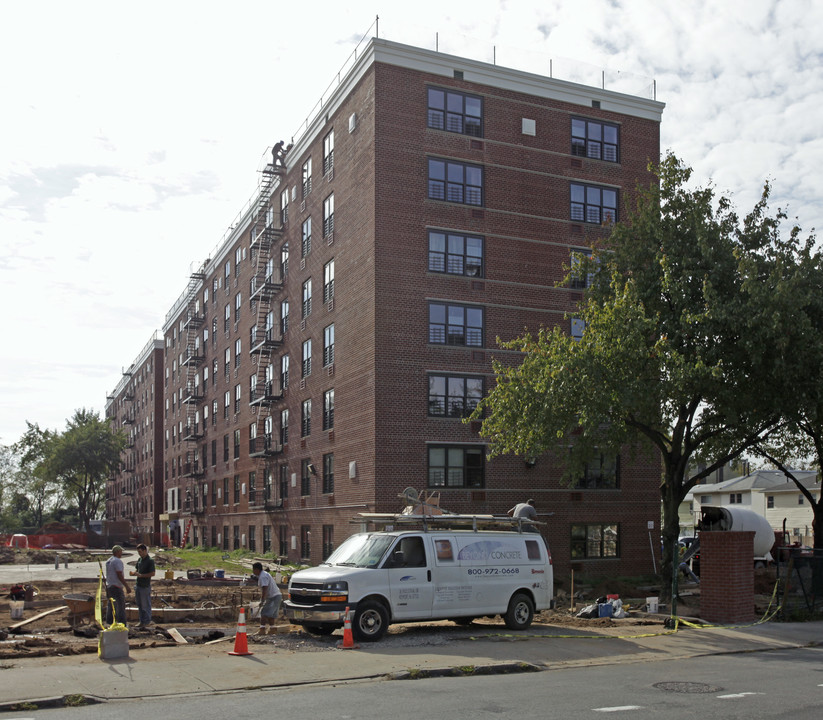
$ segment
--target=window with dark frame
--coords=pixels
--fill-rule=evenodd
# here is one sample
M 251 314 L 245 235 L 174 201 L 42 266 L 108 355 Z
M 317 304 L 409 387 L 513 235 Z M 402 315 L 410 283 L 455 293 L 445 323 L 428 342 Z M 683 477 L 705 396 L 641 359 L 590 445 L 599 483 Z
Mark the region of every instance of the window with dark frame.
M 323 235 L 324 239 L 328 239 L 333 234 L 334 228 L 334 212 L 335 208 L 334 195 L 332 192 L 323 202 Z
M 323 536 L 322 555 L 322 559 L 325 560 L 334 552 L 334 525 L 323 525 L 322 528 Z
M 485 460 L 484 456 L 485 450 L 482 446 L 437 446 L 433 445 L 428 448 L 428 487 L 469 488 L 481 488 L 485 486 L 484 465 Z
M 311 493 L 311 475 L 309 467 L 311 463 L 309 459 L 303 459 L 301 462 L 301 496 L 309 496 Z
M 571 200 L 570 217 L 572 221 L 603 225 L 611 225 L 618 221 L 617 209 L 618 195 L 617 190 L 599 186 L 577 183 L 570 183 L 570 196 Z
M 312 368 L 311 366 L 312 344 L 311 339 L 306 339 L 302 345 L 302 365 L 301 367 L 302 377 L 305 378 L 311 375 Z
M 572 559 L 613 558 L 619 557 L 619 524 L 604 524 L 592 523 L 590 524 L 571 524 L 571 541 L 570 546 Z
M 311 433 L 311 399 L 305 399 L 301 404 L 301 437 L 308 437 Z
M 301 257 L 306 258 L 311 252 L 311 215 L 302 223 L 301 232 Z
M 334 258 L 324 265 L 324 276 L 323 299 L 324 303 L 327 303 L 334 298 Z
M 334 168 L 334 132 L 332 129 L 323 139 L 323 176 L 327 175 Z
M 330 494 L 334 492 L 334 453 L 323 454 L 322 492 L 325 494 Z
M 427 127 L 477 137 L 483 137 L 483 102 L 480 97 L 452 90 L 437 88 L 427 88 Z
M 620 470 L 620 456 L 601 454 L 584 466 L 582 476 L 578 478 L 573 487 L 577 489 L 615 489 L 619 488 Z
M 323 409 L 322 430 L 331 430 L 334 426 L 334 389 L 325 390 L 323 398 Z
M 483 167 L 461 162 L 429 158 L 428 163 L 428 198 L 436 200 L 441 200 L 454 203 L 482 206 L 484 201 L 483 196 Z
M 288 499 L 289 481 L 289 473 L 287 465 L 279 465 L 279 472 L 278 480 L 279 488 L 279 495 L 281 500 Z
M 484 241 L 482 237 L 438 230 L 428 230 L 429 251 L 428 262 L 428 269 L 432 272 L 474 277 L 484 277 Z
M 483 396 L 484 390 L 484 379 L 470 376 L 429 374 L 428 415 L 434 417 L 445 417 L 464 418 L 472 413 Z
M 324 328 L 323 366 L 328 367 L 334 363 L 335 338 L 334 323 Z
M 301 533 L 301 559 L 309 559 L 311 554 L 310 539 L 311 536 L 310 525 L 301 525 L 300 535 Z
M 306 318 L 311 314 L 312 308 L 312 282 L 311 278 L 309 278 L 302 283 L 302 319 Z
M 479 307 L 430 302 L 429 307 L 429 344 L 458 345 L 474 347 L 484 347 L 484 309 Z
M 288 444 L 289 428 L 289 409 L 287 408 L 281 410 L 280 435 L 280 443 L 284 446 Z
M 571 149 L 572 155 L 611 162 L 619 162 L 619 128 L 614 124 L 580 118 L 571 118 Z
M 312 160 L 310 156 L 302 165 L 302 191 L 301 198 L 305 199 L 307 195 L 311 192 L 312 186 Z

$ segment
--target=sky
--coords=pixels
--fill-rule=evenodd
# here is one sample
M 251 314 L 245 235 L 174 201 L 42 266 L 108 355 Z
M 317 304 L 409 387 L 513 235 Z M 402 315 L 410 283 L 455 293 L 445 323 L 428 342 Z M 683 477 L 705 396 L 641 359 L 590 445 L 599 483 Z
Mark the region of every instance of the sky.
M 364 37 L 373 36 L 557 77 L 655 98 L 666 104 L 661 127 L 661 151 L 671 150 L 694 169 L 694 180 L 730 195 L 742 215 L 753 207 L 767 179 L 773 184 L 772 209 L 781 208 L 807 232 L 823 227 L 823 71 L 823 3 L 801 0 L 470 0 L 398 2 L 312 0 L 311 4 L 253 0 L 145 0 L 138 5 L 87 0 L 3 0 L 0 4 L 0 305 L 4 309 L 0 347 L 0 445 L 18 441 L 29 422 L 60 431 L 77 408 L 91 408 L 103 415 L 107 396 L 163 323 L 166 313 L 185 289 L 191 269 L 211 256 L 256 190 L 259 169 L 275 141 L 297 137 Z

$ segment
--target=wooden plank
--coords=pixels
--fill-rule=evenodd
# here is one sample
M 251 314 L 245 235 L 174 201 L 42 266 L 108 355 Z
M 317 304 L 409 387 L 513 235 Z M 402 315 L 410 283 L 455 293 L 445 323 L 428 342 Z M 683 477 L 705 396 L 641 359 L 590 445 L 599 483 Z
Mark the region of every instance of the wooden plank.
M 26 620 L 17 623 L 10 626 L 11 630 L 24 626 L 35 621 L 51 614 L 55 613 L 59 611 L 68 609 L 67 604 L 62 606 L 56 607 L 38 614 Z
M 211 641 L 209 641 L 203 644 L 206 645 L 210 645 L 223 642 L 229 640 L 234 640 L 234 636 L 228 635 Z
M 187 641 L 180 633 L 176 628 L 169 628 L 168 631 L 169 635 L 174 639 L 177 644 L 187 644 Z

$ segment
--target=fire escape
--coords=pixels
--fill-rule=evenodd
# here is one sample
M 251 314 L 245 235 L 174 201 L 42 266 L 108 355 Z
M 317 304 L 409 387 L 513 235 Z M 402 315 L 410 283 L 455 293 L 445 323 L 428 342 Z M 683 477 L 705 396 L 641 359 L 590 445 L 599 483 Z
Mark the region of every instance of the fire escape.
M 266 165 L 262 172 L 259 194 L 252 221 L 251 249 L 255 270 L 250 285 L 250 306 L 256 320 L 251 329 L 249 349 L 252 362 L 257 367 L 250 391 L 250 408 L 255 420 L 251 427 L 249 457 L 258 459 L 258 476 L 263 480 L 267 473 L 272 473 L 272 459 L 282 452 L 282 446 L 274 432 L 273 406 L 283 398 L 283 390 L 275 376 L 273 361 L 274 351 L 283 344 L 283 336 L 275 301 L 284 287 L 284 269 L 280 262 L 277 247 L 283 235 L 285 218 L 282 214 L 276 216 L 271 200 L 273 192 L 285 170 L 281 158 L 275 152 L 272 163 Z M 249 496 L 250 506 L 273 508 L 273 498 L 267 496 L 273 483 L 267 482 L 263 491 L 258 488 Z
M 182 510 L 188 514 L 193 514 L 192 498 L 198 496 L 197 492 L 192 492 L 194 483 L 205 475 L 205 458 L 200 457 L 199 441 L 205 436 L 205 422 L 202 416 L 201 407 L 205 394 L 201 384 L 200 367 L 205 360 L 205 349 L 201 329 L 205 322 L 205 308 L 201 309 L 199 293 L 206 276 L 206 260 L 200 268 L 191 274 L 187 290 L 187 298 L 183 326 L 183 332 L 185 339 L 185 349 L 182 362 L 186 375 L 183 402 L 186 407 L 186 422 L 183 439 L 187 444 L 187 448 L 182 477 L 188 480 L 183 492 Z

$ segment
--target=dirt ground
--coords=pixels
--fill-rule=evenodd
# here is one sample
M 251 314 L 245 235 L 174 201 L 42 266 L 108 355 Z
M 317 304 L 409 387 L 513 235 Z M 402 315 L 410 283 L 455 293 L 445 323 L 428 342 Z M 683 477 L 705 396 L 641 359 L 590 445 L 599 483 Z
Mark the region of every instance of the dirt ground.
M 63 608 L 17 628 L 10 627 L 22 621 L 11 618 L 7 597 L 0 598 L 0 662 L 28 657 L 72 655 L 97 652 L 97 627 L 91 612 L 71 615 L 63 597 L 68 594 L 94 595 L 97 590 L 97 580 L 75 580 L 63 582 L 47 581 L 36 584 L 35 607 L 23 610 L 23 622 L 55 608 Z M 148 631 L 133 628 L 137 621 L 130 621 L 130 646 L 134 648 L 151 647 L 159 649 L 177 644 L 169 630 L 176 629 L 191 643 L 200 644 L 224 638 L 228 644 L 234 637 L 240 608 L 260 600 L 257 587 L 234 585 L 209 585 L 184 579 L 168 580 L 162 578 L 153 580 L 153 607 L 222 608 L 215 618 L 178 617 L 172 622 L 157 622 Z M 637 587 L 627 583 L 615 581 L 575 588 L 574 610 L 568 593 L 560 586 L 556 592 L 556 609 L 536 614 L 534 627 L 547 626 L 609 634 L 625 631 L 628 626 L 662 626 L 670 609 L 662 606 L 657 616 L 646 613 L 645 598 L 659 593 L 655 587 Z M 247 616 L 249 642 L 269 642 L 285 648 L 300 651 L 313 651 L 333 648 L 343 631 L 323 638 L 310 635 L 298 626 L 290 626 L 282 616 L 278 634 L 258 638 L 253 636 L 258 623 Z M 458 638 L 468 631 L 448 620 L 423 624 L 393 625 L 384 640 L 401 645 L 418 645 Z M 609 593 L 619 595 L 628 611 L 627 617 L 623 619 L 577 617 L 575 613 Z M 699 617 L 699 585 L 686 585 L 681 588 L 677 609 L 680 617 Z M 502 618 L 477 618 L 468 632 L 506 632 Z M 758 592 L 767 593 L 757 596 L 758 610 L 765 611 L 771 589 L 766 578 L 762 578 Z M 78 552 L 72 562 L 93 559 L 89 553 Z M 127 594 L 127 605 L 133 605 L 133 596 Z M 52 554 L 44 562 L 54 561 Z M 30 557 L 27 562 L 38 562 Z

